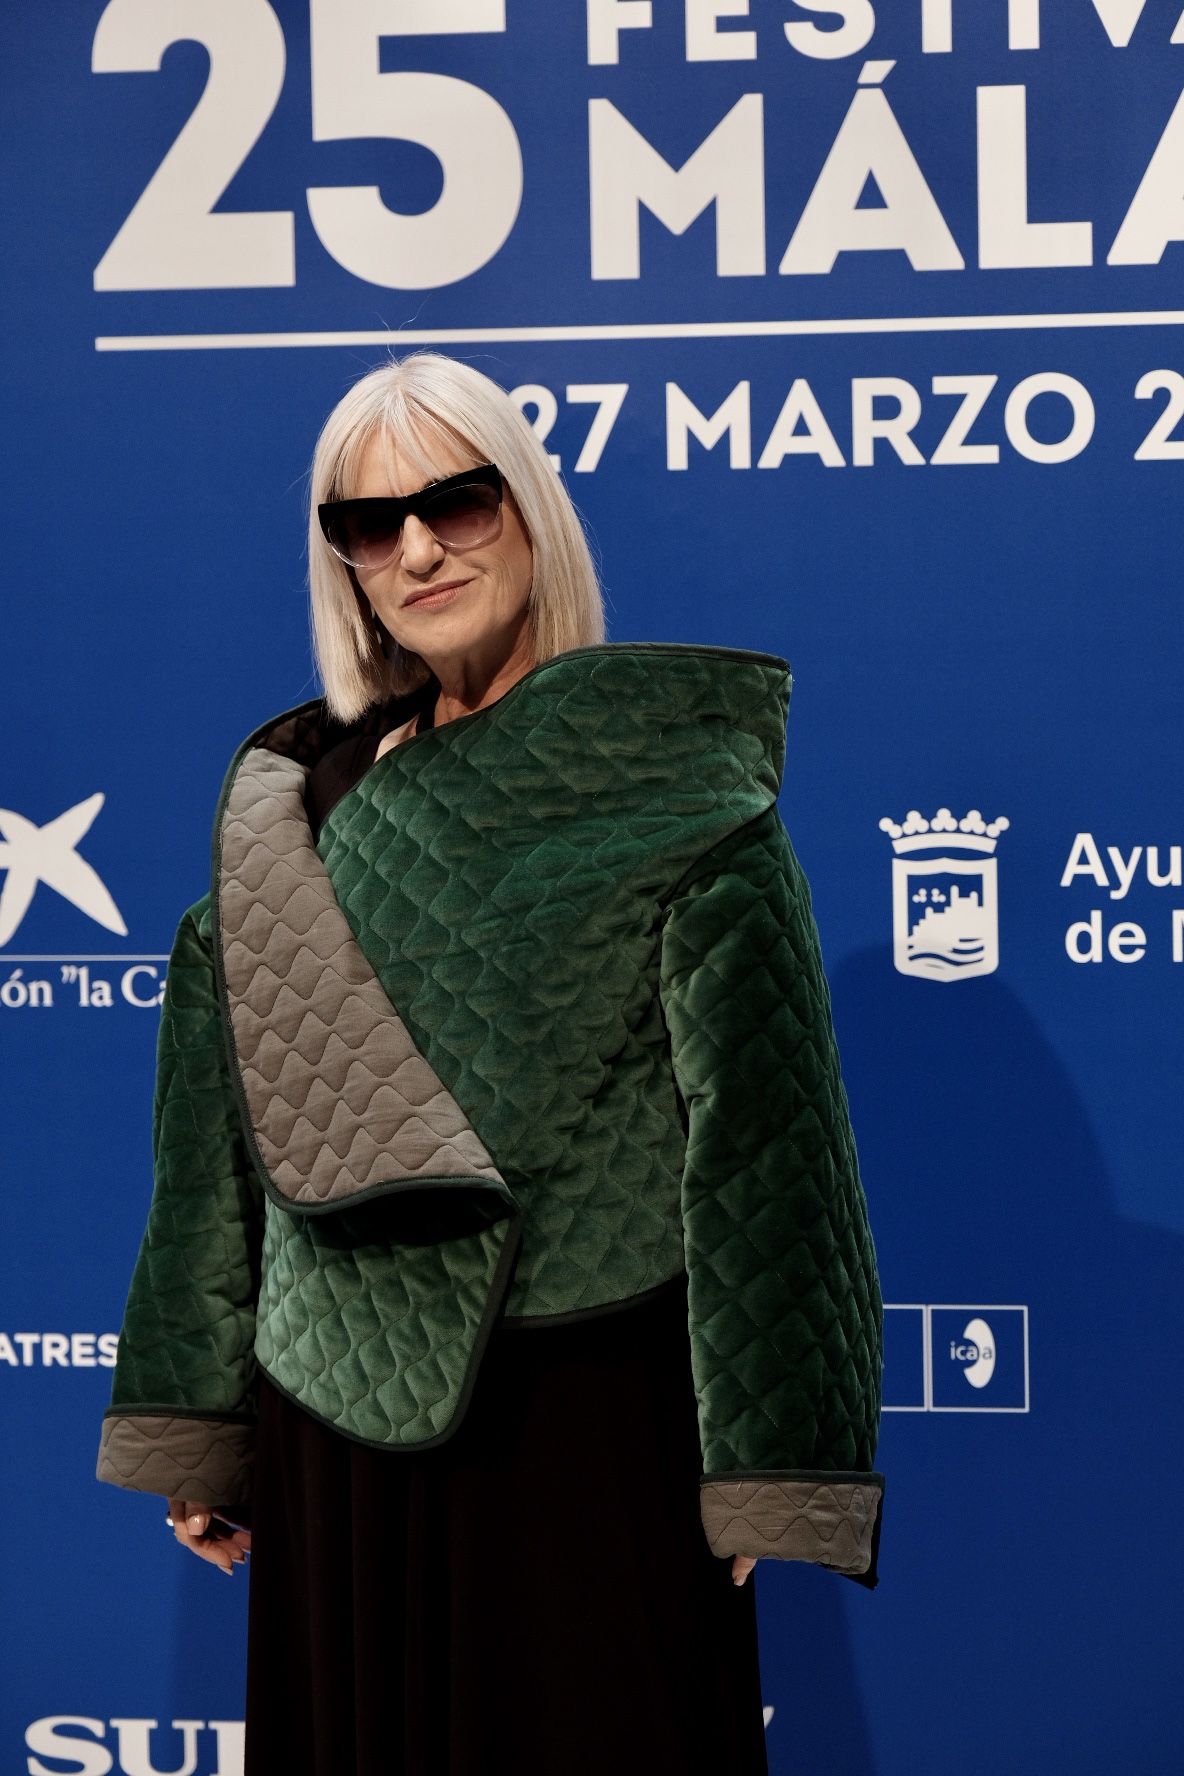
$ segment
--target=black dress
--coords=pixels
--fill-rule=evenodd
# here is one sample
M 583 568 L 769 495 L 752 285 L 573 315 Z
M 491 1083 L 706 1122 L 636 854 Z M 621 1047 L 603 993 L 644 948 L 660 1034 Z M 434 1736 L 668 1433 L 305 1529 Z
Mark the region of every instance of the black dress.
M 245 1776 L 649 1776 L 767 1776 L 753 1580 L 733 1586 L 730 1561 L 711 1555 L 698 1518 L 699 1445 L 687 1323 L 686 1278 L 681 1276 L 640 1302 L 552 1326 L 496 1325 L 465 1418 L 449 1441 L 424 1452 L 379 1449 L 354 1441 L 305 1412 L 260 1375 L 247 1641 Z M 308 800 L 313 828 L 374 759 L 377 738 L 334 747 L 309 777 Z

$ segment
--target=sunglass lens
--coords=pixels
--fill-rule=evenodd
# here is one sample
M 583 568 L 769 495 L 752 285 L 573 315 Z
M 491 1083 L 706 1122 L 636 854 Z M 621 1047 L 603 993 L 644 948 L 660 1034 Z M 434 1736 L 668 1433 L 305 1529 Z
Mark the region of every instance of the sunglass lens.
M 335 550 L 355 567 L 366 568 L 380 566 L 390 559 L 396 550 L 401 526 L 380 514 L 355 511 L 338 515 L 333 522 L 329 538 Z
M 431 498 L 423 507 L 424 521 L 439 541 L 446 545 L 460 548 L 471 547 L 493 535 L 501 500 L 497 488 L 477 482 L 449 489 Z

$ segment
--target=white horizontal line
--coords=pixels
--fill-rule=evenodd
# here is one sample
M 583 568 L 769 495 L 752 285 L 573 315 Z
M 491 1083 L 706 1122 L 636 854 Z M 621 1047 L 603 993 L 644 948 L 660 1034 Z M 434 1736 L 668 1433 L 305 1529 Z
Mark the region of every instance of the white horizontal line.
M 0 965 L 11 962 L 56 962 L 73 963 L 98 961 L 111 962 L 169 961 L 168 954 L 135 953 L 57 954 L 37 954 L 0 952 Z
M 952 1406 L 932 1406 L 928 1409 L 934 1413 L 976 1413 L 980 1414 L 989 1413 L 1005 1413 L 1030 1414 L 1030 1407 L 1026 1406 L 1002 1406 L 998 1407 L 986 1406 L 973 1407 L 969 1406 L 958 1407 Z
M 695 322 L 666 322 L 618 324 L 382 329 L 375 330 L 111 335 L 95 337 L 96 352 L 349 347 L 387 344 L 396 341 L 406 344 L 523 343 L 692 339 L 1061 328 L 1184 325 L 1184 310 L 1054 313 Z

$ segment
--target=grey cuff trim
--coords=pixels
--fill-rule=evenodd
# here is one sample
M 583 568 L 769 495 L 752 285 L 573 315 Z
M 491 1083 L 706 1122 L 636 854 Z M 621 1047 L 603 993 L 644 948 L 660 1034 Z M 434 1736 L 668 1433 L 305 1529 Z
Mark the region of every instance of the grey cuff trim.
M 882 1498 L 883 1481 L 880 1475 L 831 1475 L 790 1471 L 783 1475 L 729 1479 L 707 1476 L 700 1485 L 701 1520 L 714 1555 L 807 1560 L 844 1573 L 866 1573 L 872 1563 L 874 1530 Z
M 248 1507 L 251 1501 L 255 1424 L 148 1410 L 125 1415 L 110 1412 L 104 1416 L 96 1472 L 97 1479 L 129 1489 L 190 1500 L 213 1507 Z

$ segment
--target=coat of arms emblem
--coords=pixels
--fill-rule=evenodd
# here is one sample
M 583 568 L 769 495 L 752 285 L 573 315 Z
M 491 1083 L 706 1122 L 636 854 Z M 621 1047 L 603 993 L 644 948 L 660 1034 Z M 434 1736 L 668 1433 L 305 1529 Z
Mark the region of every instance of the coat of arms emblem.
M 998 835 L 1010 825 L 1006 816 L 987 823 L 976 808 L 957 821 L 944 806 L 929 821 L 914 809 L 899 823 L 886 816 L 878 824 L 892 839 L 893 953 L 895 967 L 903 973 L 947 982 L 992 972 L 998 967 L 997 861 L 994 855 Z

